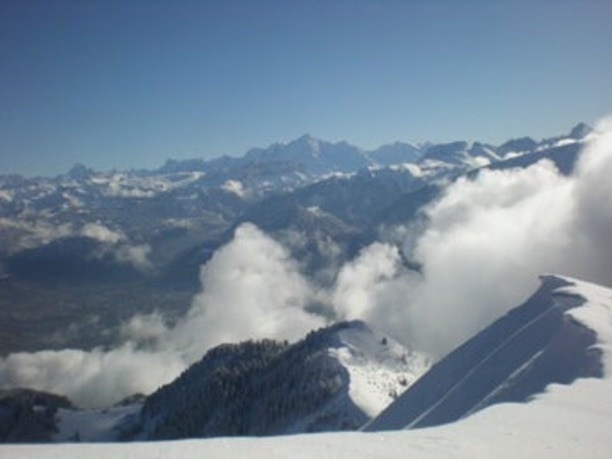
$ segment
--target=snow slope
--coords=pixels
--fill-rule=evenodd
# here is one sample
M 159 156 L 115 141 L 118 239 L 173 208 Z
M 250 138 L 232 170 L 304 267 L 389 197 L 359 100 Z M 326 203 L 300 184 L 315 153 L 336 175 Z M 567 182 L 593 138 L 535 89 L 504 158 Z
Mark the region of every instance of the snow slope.
M 582 297 L 568 293 L 562 288 L 571 285 L 569 281 L 555 276 L 542 276 L 542 285 L 535 294 L 524 303 L 478 333 L 439 362 L 413 386 L 368 425 L 367 430 L 374 431 L 433 426 L 458 420 L 490 405 L 506 402 L 523 402 L 542 392 L 552 383 L 570 383 L 578 378 L 591 377 L 600 377 L 602 373 L 601 352 L 594 348 L 597 336 L 591 329 L 573 319 L 569 312 L 585 303 Z
M 391 339 L 374 333 L 362 323 L 355 321 L 355 326 L 341 330 L 338 334 L 341 345 L 329 350 L 332 357 L 336 358 L 348 372 L 349 376 L 348 396 L 352 402 L 368 416 L 373 417 L 377 415 L 386 407 L 394 401 L 398 394 L 414 383 L 416 379 L 425 373 L 431 365 L 430 359 L 424 355 L 413 352 Z
M 566 278 L 567 285 L 555 289 L 556 294 L 577 295 L 586 300 L 582 305 L 563 313 L 595 331 L 604 369 L 603 378 L 581 378 L 568 385 L 553 384 L 528 403 L 506 403 L 492 406 L 457 422 L 436 427 L 407 431 L 302 435 L 256 439 L 252 438 L 199 440 L 129 444 L 35 445 L 20 446 L 10 445 L 0 447 L 0 458 L 106 458 L 127 457 L 139 459 L 159 457 L 167 459 L 188 457 L 277 458 L 322 458 L 349 457 L 353 459 L 403 457 L 430 458 L 449 457 L 498 458 L 535 457 L 541 458 L 586 457 L 590 459 L 609 458 L 612 450 L 612 438 L 609 427 L 612 417 L 612 290 Z

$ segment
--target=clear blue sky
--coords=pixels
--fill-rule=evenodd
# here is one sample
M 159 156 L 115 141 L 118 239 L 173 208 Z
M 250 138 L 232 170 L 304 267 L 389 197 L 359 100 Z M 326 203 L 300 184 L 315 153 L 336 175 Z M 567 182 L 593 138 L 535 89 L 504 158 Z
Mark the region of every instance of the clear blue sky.
M 297 1 L 174 1 L 0 0 L 0 173 L 49 174 L 64 172 L 77 161 L 98 169 L 159 166 L 166 158 L 205 157 L 242 154 L 249 148 L 292 139 L 306 133 L 328 140 L 345 140 L 367 149 L 397 140 L 418 141 L 480 140 L 495 143 L 521 135 L 544 137 L 567 131 L 578 121 L 591 122 L 612 111 L 612 0 L 567 0 Z

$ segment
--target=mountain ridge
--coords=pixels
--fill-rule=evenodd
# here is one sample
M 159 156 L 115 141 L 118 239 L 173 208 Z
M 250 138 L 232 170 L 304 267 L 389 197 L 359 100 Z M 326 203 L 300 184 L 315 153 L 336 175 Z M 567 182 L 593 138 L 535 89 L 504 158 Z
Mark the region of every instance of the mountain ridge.
M 512 402 L 524 402 L 541 393 L 551 384 L 570 384 L 578 378 L 603 378 L 602 352 L 594 347 L 598 337 L 593 330 L 577 321 L 570 315 L 571 311 L 584 305 L 587 299 L 563 289 L 576 286 L 576 280 L 550 275 L 541 277 L 541 286 L 531 297 L 457 348 L 437 364 L 377 417 L 364 427 L 364 431 L 422 428 L 453 422 L 494 404 Z
M 428 359 L 420 354 L 411 352 L 391 339 L 377 335 L 362 321 L 338 322 L 328 327 L 311 332 L 303 339 L 293 344 L 264 341 L 222 345 L 213 349 L 175 380 L 146 398 L 140 414 L 117 428 L 123 431 L 122 439 L 163 439 L 239 435 L 262 435 L 356 429 L 385 407 L 401 388 L 412 383 L 429 365 Z

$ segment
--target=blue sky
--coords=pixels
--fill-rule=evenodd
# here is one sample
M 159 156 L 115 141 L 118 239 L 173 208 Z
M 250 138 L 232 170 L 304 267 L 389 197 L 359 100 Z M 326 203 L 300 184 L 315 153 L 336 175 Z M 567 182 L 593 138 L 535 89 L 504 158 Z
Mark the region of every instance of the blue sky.
M 538 138 L 566 132 L 578 121 L 592 122 L 612 111 L 612 2 L 607 0 L 423 1 L 172 1 L 0 0 L 0 174 L 13 173 L 53 175 L 65 171 L 77 161 L 98 169 L 159 166 L 166 158 L 207 157 L 243 154 L 248 148 L 293 139 L 305 133 L 328 140 L 345 140 L 367 149 L 395 141 L 448 141 L 463 139 L 499 143 L 514 136 L 531 135 Z

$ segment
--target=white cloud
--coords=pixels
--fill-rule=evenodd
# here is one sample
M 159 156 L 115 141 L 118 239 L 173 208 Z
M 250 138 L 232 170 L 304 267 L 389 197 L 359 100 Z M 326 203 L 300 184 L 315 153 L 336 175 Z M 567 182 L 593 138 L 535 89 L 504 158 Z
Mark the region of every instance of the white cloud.
M 10 203 L 11 202 L 13 201 L 13 193 L 9 190 L 0 189 L 0 200 L 3 200 Z
M 575 185 L 574 196 L 576 203 L 573 231 L 571 235 L 576 245 L 575 255 L 580 265 L 580 269 L 584 276 L 593 281 L 612 286 L 612 179 L 612 117 L 603 120 L 594 128 L 597 134 L 587 146 L 581 157 L 577 167 L 577 177 Z
M 71 236 L 73 232 L 72 224 L 68 223 L 56 225 L 43 219 L 33 218 L 28 218 L 21 220 L 14 220 L 6 218 L 0 218 L 0 231 L 5 240 L 12 241 L 10 251 L 15 252 L 24 249 L 33 248 L 61 238 Z
M 234 194 L 240 197 L 244 197 L 246 193 L 242 182 L 235 180 L 226 180 L 221 187 L 224 190 Z
M 439 354 L 444 354 L 520 302 L 535 289 L 538 274 L 552 272 L 580 277 L 612 286 L 612 186 L 609 178 L 612 171 L 612 123 L 606 121 L 598 126 L 599 136 L 593 139 L 581 154 L 575 173 L 568 177 L 560 175 L 550 162 L 543 161 L 527 169 L 499 171 L 484 171 L 473 181 L 463 179 L 450 186 L 443 198 L 428 210 L 429 225 L 416 243 L 414 254 L 423 267 L 423 277 L 413 287 L 395 332 L 423 349 Z
M 130 244 L 126 235 L 122 232 L 113 230 L 99 223 L 87 223 L 81 228 L 80 235 L 87 237 L 98 241 L 106 245 L 99 252 L 99 256 L 110 254 L 119 264 L 128 264 L 141 271 L 148 271 L 154 268 L 150 260 L 149 256 L 152 250 L 148 244 Z
M 381 313 L 384 306 L 380 301 L 381 294 L 390 288 L 390 284 L 397 275 L 401 265 L 400 255 L 397 248 L 387 244 L 375 243 L 362 250 L 354 260 L 347 263 L 340 269 L 332 294 L 332 304 L 340 316 L 346 318 L 365 318 L 375 313 Z
M 188 315 L 170 334 L 170 340 L 186 351 L 189 358 L 194 358 L 210 347 L 225 342 L 230 342 L 251 338 L 273 338 L 295 340 L 311 329 L 322 325 L 323 321 L 318 317 L 304 311 L 312 296 L 311 288 L 299 271 L 296 263 L 285 248 L 251 224 L 243 224 L 236 231 L 233 241 L 217 251 L 211 260 L 201 271 L 202 291 L 194 300 Z
M 133 346 L 128 344 L 107 352 L 100 349 L 90 351 L 70 350 L 12 354 L 0 361 L 0 380 L 5 387 L 25 387 L 69 395 L 74 402 L 81 406 L 107 406 L 128 395 L 140 392 L 148 393 L 154 390 L 160 385 L 173 379 L 184 369 L 184 363 L 171 352 L 147 352 L 135 350 Z
M 115 248 L 114 248 L 112 252 L 117 262 L 131 265 L 135 268 L 142 271 L 147 271 L 153 269 L 153 265 L 149 258 L 149 254 L 151 253 L 151 247 L 147 244 L 132 245 L 126 244 L 122 244 Z
M 98 223 L 87 223 L 82 227 L 81 231 L 81 235 L 102 242 L 111 244 L 115 244 L 126 238 L 121 232 L 114 231 L 103 225 Z
M 375 243 L 341 268 L 329 299 L 341 318 L 363 318 L 403 342 L 440 357 L 521 302 L 537 287 L 539 274 L 552 272 L 581 278 L 612 286 L 612 169 L 612 120 L 604 120 L 596 129 L 597 133 L 581 154 L 574 174 L 568 177 L 561 175 L 550 161 L 542 161 L 526 169 L 483 171 L 473 180 L 463 178 L 448 187 L 443 197 L 426 210 L 426 219 L 409 225 L 382 229 L 381 234 L 390 244 Z M 421 273 L 405 270 L 396 246 L 401 246 L 407 256 L 422 265 Z
M 150 314 L 139 314 L 133 317 L 122 325 L 120 332 L 121 336 L 128 341 L 134 342 L 138 344 L 151 344 L 151 342 L 157 343 L 167 334 L 168 330 L 163 315 L 156 311 Z
M 224 342 L 234 342 L 254 338 L 297 339 L 313 328 L 324 325 L 323 319 L 304 311 L 313 294 L 308 282 L 300 275 L 297 265 L 286 249 L 252 225 L 247 223 L 238 228 L 232 241 L 217 251 L 201 272 L 202 292 L 195 297 L 190 312 L 175 326 L 168 329 L 159 313 L 135 316 L 123 326 L 121 332 L 127 343 L 108 351 L 97 349 L 89 352 L 78 350 L 48 351 L 14 354 L 0 360 L 0 387 L 28 387 L 67 395 L 81 406 L 107 406 L 135 392 L 148 393 L 173 379 L 190 364 L 199 359 L 210 348 Z
M 527 169 L 512 171 L 485 171 L 474 181 L 461 180 L 449 188 L 445 196 L 428 211 L 429 226 L 417 242 L 414 254 L 423 267 L 423 278 L 416 284 L 412 302 L 402 322 L 410 324 L 406 332 L 419 346 L 436 353 L 444 353 L 494 320 L 506 309 L 520 303 L 527 294 L 535 288 L 538 274 L 544 271 L 559 271 L 564 269 L 568 249 L 571 241 L 564 229 L 572 217 L 571 180 L 559 175 L 550 162 L 542 162 Z

